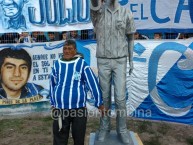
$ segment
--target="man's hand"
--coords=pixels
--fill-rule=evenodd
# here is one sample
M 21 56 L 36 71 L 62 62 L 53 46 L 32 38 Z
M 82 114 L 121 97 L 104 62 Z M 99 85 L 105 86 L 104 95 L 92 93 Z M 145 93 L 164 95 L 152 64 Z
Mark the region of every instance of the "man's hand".
M 134 68 L 133 63 L 134 62 L 129 62 L 130 67 L 129 71 L 129 75 L 131 75 L 131 73 L 132 73 Z
M 94 11 L 98 11 L 101 7 L 102 3 L 101 0 L 90 0 L 90 9 Z
M 102 115 L 103 117 L 105 115 L 107 111 L 104 106 L 105 105 L 102 105 L 98 107 L 99 111 Z

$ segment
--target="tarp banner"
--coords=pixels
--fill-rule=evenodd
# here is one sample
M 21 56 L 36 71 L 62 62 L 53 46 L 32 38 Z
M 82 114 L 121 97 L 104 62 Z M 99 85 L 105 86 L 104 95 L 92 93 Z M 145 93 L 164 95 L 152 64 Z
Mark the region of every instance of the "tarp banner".
M 14 32 L 29 31 L 27 32 L 36 31 L 67 31 L 74 30 L 91 29 L 93 28 L 92 24 L 90 20 L 90 0 L 22 0 L 12 1 L 0 0 L 0 27 L 1 33 Z M 146 31 L 177 32 L 193 32 L 193 0 L 119 0 L 120 4 L 125 7 L 131 10 L 134 16 L 135 23 L 138 30 L 148 32 Z
M 128 115 L 135 117 L 184 123 L 187 124 L 193 124 L 193 106 L 192 108 L 193 100 L 193 42 L 190 38 L 189 40 L 173 41 L 175 40 L 161 40 L 135 41 L 134 50 L 134 69 L 131 77 L 129 74 L 129 64 L 127 68 L 127 86 L 126 95 Z M 23 106 L 13 109 L 12 113 L 19 111 L 25 111 L 20 107 L 26 107 L 22 104 L 36 104 L 36 103 L 49 100 L 49 76 L 53 62 L 53 61 L 62 57 L 62 48 L 64 43 L 62 40 L 57 42 L 22 44 L 1 44 L 0 47 L 1 81 L 0 96 L 0 113 L 5 105 L 7 108 L 3 110 L 5 114 L 9 107 L 21 104 Z M 78 51 L 84 55 L 85 60 L 91 67 L 97 76 L 97 66 L 95 54 L 96 52 L 96 41 L 85 40 L 87 41 L 77 41 L 77 45 Z M 29 79 L 25 79 L 26 82 L 21 80 L 27 78 L 26 69 L 26 63 L 24 63 L 24 52 L 20 54 L 20 60 L 16 60 L 16 54 L 15 54 L 14 62 L 11 58 L 12 53 L 8 52 L 7 48 L 17 49 L 21 51 L 22 47 L 31 57 L 31 71 Z M 20 84 L 24 84 L 23 91 L 19 99 L 16 95 L 16 98 L 10 99 L 11 95 L 6 95 L 6 90 L 3 89 L 3 83 L 8 83 L 4 86 L 10 87 L 15 90 L 19 89 Z M 87 107 L 92 110 L 94 107 L 94 98 L 88 94 Z M 114 87 L 112 84 L 112 110 L 115 110 L 114 97 Z M 2 60 L 6 54 L 10 56 L 8 59 Z M 22 79 L 13 79 L 13 75 L 19 78 L 22 76 Z M 7 53 L 2 54 L 2 51 L 6 51 Z M 24 75 L 21 74 L 22 71 Z

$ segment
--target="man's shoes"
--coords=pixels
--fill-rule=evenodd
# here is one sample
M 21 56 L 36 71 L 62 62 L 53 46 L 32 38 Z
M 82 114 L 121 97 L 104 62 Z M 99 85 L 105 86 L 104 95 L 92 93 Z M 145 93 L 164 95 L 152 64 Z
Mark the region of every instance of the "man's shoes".
M 118 133 L 118 137 L 122 143 L 127 144 L 129 144 L 129 136 L 128 132 L 124 133 Z
M 98 134 L 98 141 L 99 141 L 103 142 L 105 139 L 106 138 L 109 136 L 109 131 L 105 130 L 100 130 Z

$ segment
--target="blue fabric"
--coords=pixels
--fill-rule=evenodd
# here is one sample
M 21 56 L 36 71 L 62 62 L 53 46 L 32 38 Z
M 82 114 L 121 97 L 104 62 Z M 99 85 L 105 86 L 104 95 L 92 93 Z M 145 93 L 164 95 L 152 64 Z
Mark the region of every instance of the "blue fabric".
M 170 106 L 179 108 L 183 108 L 192 104 L 193 100 L 192 93 L 193 95 L 193 71 L 191 70 L 186 70 L 180 71 L 176 63 L 162 79 L 157 85 L 158 90 L 160 95 L 161 96 L 163 101 L 165 102 Z M 184 57 L 180 58 L 181 59 Z
M 55 61 L 50 78 L 50 96 L 51 105 L 55 107 L 55 108 L 66 109 L 78 108 L 85 107 L 86 105 L 87 92 L 86 88 L 86 84 L 88 84 L 88 87 L 91 92 L 91 93 L 95 99 L 95 106 L 97 107 L 101 105 L 102 103 L 102 97 L 100 88 L 97 79 L 91 69 L 83 59 L 79 58 L 75 59 L 77 60 L 67 61 L 63 61 L 59 60 Z
M 152 100 L 150 96 L 149 96 L 142 102 L 144 103 L 140 103 L 142 104 L 136 108 L 131 115 L 131 116 L 139 118 L 142 118 L 154 120 L 161 120 L 175 122 L 186 124 L 190 124 L 193 125 L 193 106 L 191 109 L 189 113 L 183 116 L 179 117 L 171 116 L 167 115 L 159 110 Z
M 174 122 L 178 122 L 188 124 L 193 124 L 193 106 L 192 108 L 193 98 L 192 96 L 193 92 L 193 69 L 187 63 L 187 69 L 180 69 L 179 62 L 183 60 L 192 61 L 191 55 L 190 51 L 187 56 L 184 54 L 187 54 L 187 46 L 179 43 L 173 42 L 164 42 L 159 45 L 153 50 L 149 59 L 148 72 L 148 83 L 149 93 L 137 108 L 133 111 L 132 116 L 142 118 L 146 118 L 156 120 L 162 120 Z M 163 67 L 165 66 L 159 66 L 158 63 L 162 55 L 168 50 L 177 52 L 181 54 L 179 58 L 161 79 L 157 83 L 158 66 Z M 156 96 L 158 96 L 162 99 L 155 103 Z M 157 88 L 157 94 L 155 94 L 155 88 Z M 167 61 L 170 61 L 170 58 L 168 56 Z

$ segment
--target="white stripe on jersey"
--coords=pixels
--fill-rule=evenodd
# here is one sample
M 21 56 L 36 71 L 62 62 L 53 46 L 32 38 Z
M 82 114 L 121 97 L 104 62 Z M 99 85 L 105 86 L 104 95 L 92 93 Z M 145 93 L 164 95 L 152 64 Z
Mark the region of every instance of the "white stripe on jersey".
M 77 92 L 78 92 L 77 105 L 76 104 L 77 108 L 79 108 L 80 95 L 80 91 L 79 86 L 80 88 L 80 83 L 81 81 L 78 82 Z M 82 60 L 80 70 L 82 70 L 83 66 L 84 62 L 83 64 L 84 60 L 83 62 Z M 83 73 L 82 71 L 81 74 Z M 84 91 L 83 90 L 83 92 L 84 92 Z M 84 95 L 85 97 L 85 94 Z
M 68 73 L 67 72 L 69 71 L 66 71 L 66 74 L 65 74 L 63 82 L 64 82 L 62 87 L 62 91 L 60 92 L 62 92 L 61 96 L 61 100 L 62 108 L 64 108 L 64 94 L 66 82 Z M 66 70 L 68 70 L 68 65 L 66 63 Z M 60 66 L 60 71 L 62 71 L 61 68 Z M 58 73 L 61 74 L 61 73 L 62 72 Z M 61 63 L 60 62 L 60 64 L 61 64 Z
M 58 107 L 57 95 L 55 90 L 54 99 L 56 104 L 56 108 L 60 108 Z M 56 66 L 55 66 L 56 64 L 54 65 L 54 69 L 56 71 Z M 59 64 L 59 68 L 60 68 L 60 63 L 58 63 Z M 59 77 L 59 81 L 60 81 L 60 77 Z M 57 87 L 56 90 L 58 89 L 58 86 Z M 53 74 L 56 75 L 56 74 Z M 55 89 L 53 88 L 53 89 Z M 56 72 L 55 72 L 56 73 Z M 58 76 L 57 77 L 58 77 Z
M 74 78 L 74 74 L 72 74 L 71 81 L 70 89 L 69 98 L 69 109 L 73 108 L 72 107 L 71 104 L 72 106 L 72 94 L 73 88 Z M 76 63 L 75 61 L 73 68 L 73 72 L 76 72 L 77 61 Z

